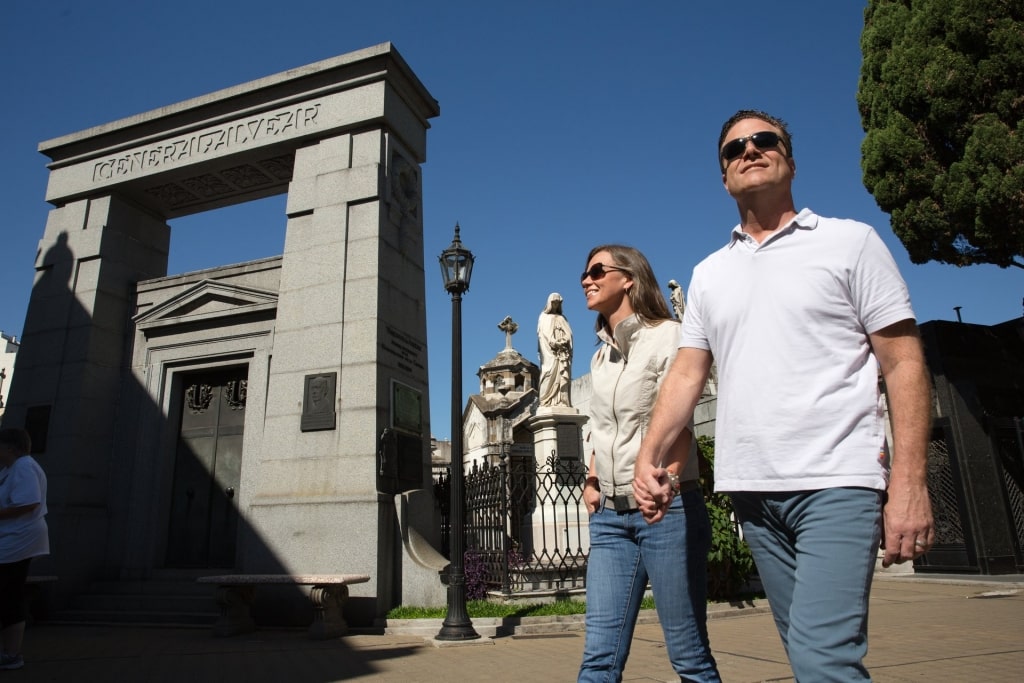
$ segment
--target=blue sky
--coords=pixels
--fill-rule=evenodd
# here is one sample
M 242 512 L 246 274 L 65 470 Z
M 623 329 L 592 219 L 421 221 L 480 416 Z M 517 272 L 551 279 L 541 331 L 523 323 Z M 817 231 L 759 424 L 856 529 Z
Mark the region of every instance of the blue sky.
M 688 282 L 693 265 L 724 242 L 738 217 L 716 168 L 715 147 L 720 123 L 740 108 L 762 108 L 790 122 L 797 164 L 796 203 L 824 215 L 854 218 L 874 225 L 893 252 L 908 283 L 919 322 L 956 319 L 957 305 L 965 322 L 991 324 L 1022 316 L 1024 271 L 984 266 L 913 265 L 861 181 L 859 161 L 863 135 L 856 106 L 864 2 L 807 0 L 717 3 L 664 0 L 522 0 L 514 2 L 455 0 L 342 0 L 129 2 L 125 0 L 8 0 L 0 27 L 3 105 L 0 109 L 0 204 L 4 209 L 0 233 L 0 330 L 20 336 L 32 283 L 34 254 L 47 217 L 45 157 L 36 151 L 40 142 L 390 40 L 441 105 L 428 134 L 428 160 L 423 167 L 431 421 L 433 434 L 446 439 L 450 432 L 450 303 L 435 262 L 460 222 L 463 242 L 478 257 L 470 290 L 464 297 L 463 387 L 468 395 L 478 388 L 477 370 L 505 346 L 498 323 L 508 314 L 521 325 L 512 345 L 537 363 L 535 324 L 550 292 L 561 292 L 575 336 L 574 376 L 586 373 L 593 348 L 593 316 L 585 307 L 577 278 L 591 245 L 625 241 L 647 253 L 661 282 Z M 284 199 L 275 198 L 172 222 L 170 274 L 279 254 L 284 242 Z

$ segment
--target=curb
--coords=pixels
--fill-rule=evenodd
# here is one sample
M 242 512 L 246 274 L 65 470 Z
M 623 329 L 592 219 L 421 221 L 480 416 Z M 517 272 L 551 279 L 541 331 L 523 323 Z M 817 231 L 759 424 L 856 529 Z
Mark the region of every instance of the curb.
M 526 617 L 484 617 L 472 619 L 473 628 L 480 636 L 489 638 L 580 632 L 585 631 L 585 614 Z M 444 619 L 388 619 L 377 622 L 377 628 L 383 628 L 384 635 L 420 636 L 433 639 L 441 628 Z M 731 603 L 709 603 L 708 608 L 708 619 L 730 618 L 748 616 L 770 612 L 767 600 L 760 599 Z M 636 624 L 659 624 L 657 612 L 653 610 L 641 610 Z

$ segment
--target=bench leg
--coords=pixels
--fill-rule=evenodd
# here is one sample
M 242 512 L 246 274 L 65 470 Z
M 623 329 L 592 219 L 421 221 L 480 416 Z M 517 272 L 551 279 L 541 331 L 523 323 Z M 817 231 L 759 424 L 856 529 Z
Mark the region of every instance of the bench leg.
M 327 584 L 329 585 L 315 585 L 311 588 L 310 597 L 314 611 L 314 619 L 308 631 L 309 637 L 313 639 L 329 639 L 344 636 L 348 629 L 343 616 L 343 608 L 349 594 L 347 585 Z
M 218 586 L 216 597 L 220 610 L 220 615 L 213 628 L 214 636 L 231 636 L 255 631 L 256 627 L 251 610 L 255 592 L 255 586 Z

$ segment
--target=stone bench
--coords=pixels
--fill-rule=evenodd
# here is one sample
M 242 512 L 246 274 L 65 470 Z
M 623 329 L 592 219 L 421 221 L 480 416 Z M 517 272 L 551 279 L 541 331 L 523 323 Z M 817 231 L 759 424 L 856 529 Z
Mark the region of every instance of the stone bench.
M 257 585 L 274 585 L 311 586 L 310 599 L 314 609 L 314 619 L 308 630 L 309 638 L 326 639 L 342 636 L 348 631 L 343 615 L 343 607 L 348 597 L 348 585 L 370 581 L 369 575 L 351 574 L 321 574 L 307 575 L 285 574 L 236 574 L 198 577 L 197 582 L 217 585 L 217 600 L 220 610 L 220 615 L 212 630 L 216 636 L 230 636 L 254 631 L 256 627 L 251 610 Z

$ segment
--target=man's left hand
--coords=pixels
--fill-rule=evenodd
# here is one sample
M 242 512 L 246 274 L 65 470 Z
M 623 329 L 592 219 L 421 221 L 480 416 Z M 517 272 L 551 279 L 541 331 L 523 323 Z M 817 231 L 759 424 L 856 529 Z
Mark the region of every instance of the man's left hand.
M 881 566 L 886 567 L 918 558 L 930 549 L 935 541 L 935 532 L 930 501 L 926 485 L 900 485 L 889 486 L 888 499 L 883 509 L 884 554 Z

